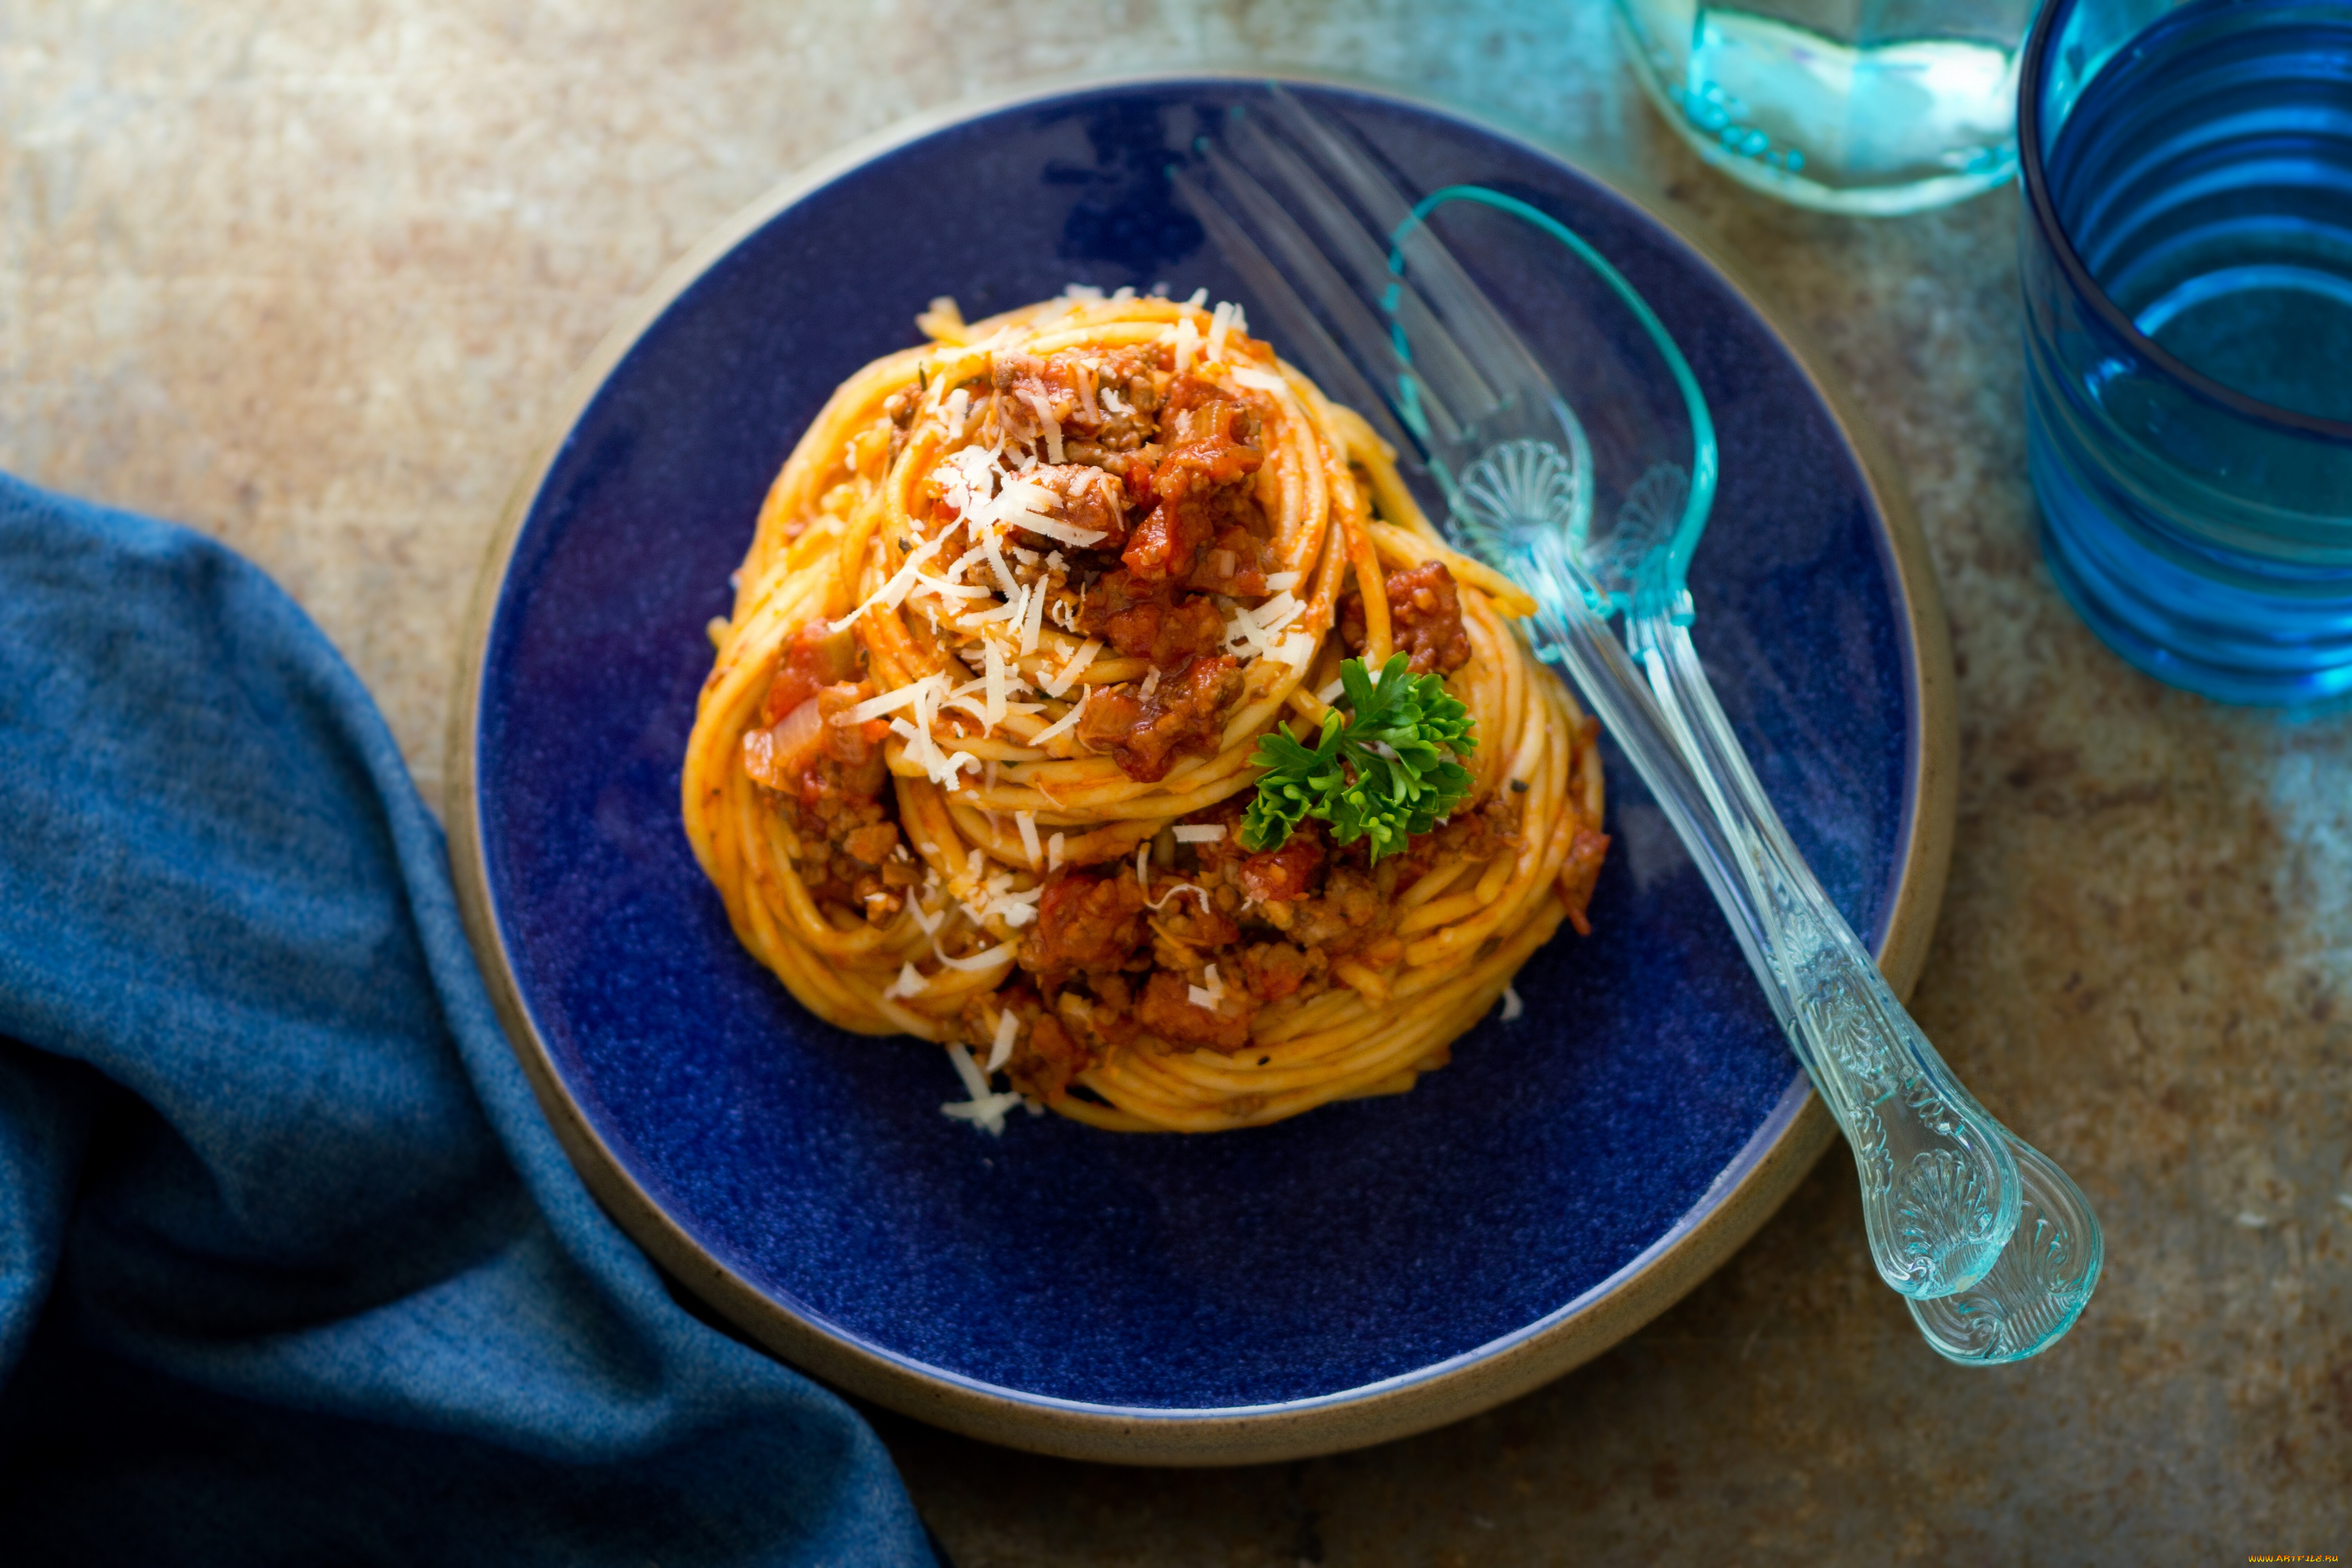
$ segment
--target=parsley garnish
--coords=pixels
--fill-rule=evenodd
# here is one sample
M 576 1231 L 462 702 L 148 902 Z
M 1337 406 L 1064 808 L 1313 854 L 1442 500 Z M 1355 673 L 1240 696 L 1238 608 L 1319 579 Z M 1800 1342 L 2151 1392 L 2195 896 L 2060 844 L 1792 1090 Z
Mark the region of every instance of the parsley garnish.
M 1282 846 L 1298 822 L 1310 816 L 1329 825 L 1334 841 L 1341 846 L 1369 836 L 1372 861 L 1403 849 L 1410 835 L 1429 831 L 1440 819 L 1470 797 L 1474 780 L 1456 758 L 1475 751 L 1474 724 L 1464 704 L 1446 692 L 1441 675 L 1409 675 L 1407 655 L 1395 653 L 1374 682 L 1360 659 L 1341 664 L 1342 695 L 1311 749 L 1293 737 L 1286 725 L 1261 737 L 1253 762 L 1265 769 L 1241 826 L 1241 844 L 1252 852 Z M 1352 719 L 1343 722 L 1339 708 L 1349 709 Z

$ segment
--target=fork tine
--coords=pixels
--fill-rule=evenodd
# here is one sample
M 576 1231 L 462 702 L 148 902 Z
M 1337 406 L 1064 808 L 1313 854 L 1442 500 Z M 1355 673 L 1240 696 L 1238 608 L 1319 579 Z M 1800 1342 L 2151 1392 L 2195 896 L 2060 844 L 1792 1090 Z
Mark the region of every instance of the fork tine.
M 1454 429 L 1444 434 L 1449 441 L 1458 438 L 1460 427 L 1474 424 L 1502 400 L 1412 286 L 1390 271 L 1386 236 L 1370 228 L 1327 180 L 1297 151 L 1275 139 L 1249 119 L 1243 118 L 1232 139 L 1268 169 L 1276 183 L 1323 235 L 1319 249 L 1348 268 L 1358 298 L 1377 301 L 1394 288 L 1396 315 L 1412 351 L 1408 372 L 1423 395 L 1433 395 L 1450 411 Z M 1376 327 L 1383 340 L 1393 337 L 1389 325 Z
M 1353 359 L 1328 332 L 1281 269 L 1227 207 L 1219 202 L 1192 171 L 1178 167 L 1171 172 L 1177 193 L 1208 230 L 1214 244 L 1272 317 L 1270 324 L 1283 336 L 1279 346 L 1285 357 L 1300 365 L 1331 399 L 1362 413 L 1379 435 L 1402 455 L 1419 452 L 1419 442 L 1398 424 L 1387 399 Z M 1268 203 L 1272 200 L 1252 185 L 1255 197 Z M 1264 212 L 1253 212 L 1252 217 L 1263 223 Z
M 1408 428 L 1414 423 L 1411 410 L 1400 407 L 1400 383 L 1411 367 L 1397 357 L 1387 333 L 1368 305 L 1271 193 L 1219 147 L 1206 149 L 1206 162 L 1227 199 L 1221 207 L 1203 183 L 1198 187 L 1203 204 L 1216 209 L 1218 217 L 1239 231 L 1244 219 L 1255 232 L 1254 252 L 1292 295 L 1305 319 L 1349 367 L 1353 382 L 1348 395 L 1370 398 L 1362 407 L 1379 413 L 1382 437 L 1402 451 L 1417 450 L 1425 457 L 1427 432 L 1397 427 L 1400 414 Z M 1456 437 L 1459 423 L 1444 404 L 1424 398 L 1421 413 L 1444 440 Z M 1316 307 L 1339 329 L 1336 338 L 1326 332 L 1313 312 Z M 1295 293 L 1301 287 L 1313 304 Z
M 1556 387 L 1519 338 L 1427 224 L 1415 221 L 1413 205 L 1361 151 L 1325 117 L 1315 113 L 1280 84 L 1270 85 L 1274 117 L 1307 145 L 1391 237 L 1415 281 L 1402 284 L 1401 307 L 1416 296 L 1445 336 L 1442 348 L 1458 355 L 1492 389 L 1497 404 L 1515 397 L 1546 408 L 1559 402 Z M 1423 355 L 1422 331 L 1409 319 L 1405 327 L 1418 363 Z

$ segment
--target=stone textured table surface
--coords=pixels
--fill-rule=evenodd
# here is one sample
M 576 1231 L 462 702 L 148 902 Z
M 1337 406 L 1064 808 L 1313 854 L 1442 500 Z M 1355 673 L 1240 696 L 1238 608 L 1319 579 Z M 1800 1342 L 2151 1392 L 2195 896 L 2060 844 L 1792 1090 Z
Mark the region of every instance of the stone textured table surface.
M 458 622 L 489 531 L 558 390 L 631 298 L 696 237 L 810 158 L 908 112 L 1054 71 L 1247 59 L 1306 64 L 1403 84 L 1634 172 L 1727 242 L 1861 396 L 1906 473 L 1942 578 L 1958 651 L 1963 768 L 1954 876 L 1916 1012 L 1987 1103 L 2077 1175 L 2108 1227 L 2105 1280 L 2072 1339 L 2021 1369 L 1962 1372 L 1931 1357 L 1865 1262 L 1850 1160 L 1836 1150 L 1751 1245 L 1685 1301 L 1603 1359 L 1492 1415 L 1385 1448 L 1289 1466 L 1199 1473 L 1088 1468 L 1000 1450 L 877 1416 L 921 1509 L 961 1564 L 1451 1564 L 1482 1563 L 2220 1563 L 2277 1551 L 2352 1552 L 2352 724 L 2221 710 L 2131 674 L 2064 610 L 2037 555 L 2021 424 L 2013 192 L 1923 218 L 1868 223 L 1817 218 L 1750 198 L 1683 153 L 1619 71 L 1600 0 L 1444 5 L 1276 0 L 634 5 L 603 0 L 0 1 L 0 465 L 36 481 L 184 521 L 253 555 L 315 614 L 379 697 L 429 798 L 437 795 Z

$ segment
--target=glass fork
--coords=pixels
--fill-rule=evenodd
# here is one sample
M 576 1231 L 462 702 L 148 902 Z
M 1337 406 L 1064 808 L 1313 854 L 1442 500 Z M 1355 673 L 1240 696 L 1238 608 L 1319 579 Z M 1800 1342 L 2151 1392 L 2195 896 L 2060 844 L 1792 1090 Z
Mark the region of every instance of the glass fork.
M 1454 185 L 1412 204 L 1348 133 L 1275 86 L 1263 116 L 1238 112 L 1172 176 L 1179 193 L 1247 285 L 1285 355 L 1423 466 L 1447 503 L 1444 528 L 1455 546 L 1510 573 L 1539 600 L 1531 637 L 1541 655 L 1562 665 L 1628 756 L 1702 869 L 1798 1057 L 1854 1150 L 1873 1261 L 1942 1354 L 1976 1364 L 2020 1360 L 2053 1343 L 2080 1317 L 2100 1270 L 2103 1242 L 2087 1202 L 2062 1169 L 2003 1128 L 1969 1095 L 1903 1009 L 1790 841 L 1714 697 L 1692 644 L 1685 574 L 1714 496 L 1716 452 L 1710 416 L 1688 364 L 1647 305 L 1604 257 L 1548 214 L 1502 193 Z M 1458 203 L 1462 212 L 1537 225 L 1581 263 L 1591 328 L 1565 392 L 1429 226 L 1433 213 Z

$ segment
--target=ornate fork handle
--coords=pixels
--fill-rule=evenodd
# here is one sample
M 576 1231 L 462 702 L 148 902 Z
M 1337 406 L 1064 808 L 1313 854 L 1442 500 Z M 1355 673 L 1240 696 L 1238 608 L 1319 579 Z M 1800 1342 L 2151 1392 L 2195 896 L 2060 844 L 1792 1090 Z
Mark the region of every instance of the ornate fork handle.
M 1795 976 L 1806 976 L 1808 946 L 1825 935 L 1843 955 L 1820 973 L 1828 985 L 1801 983 L 1789 988 L 1812 1024 L 1851 1016 L 1886 1027 L 1887 1059 L 1857 1074 L 1844 1060 L 1829 1071 L 1806 1054 L 1808 1035 L 1838 1051 L 1845 1040 L 1871 1038 L 1843 1029 L 1787 1029 L 1812 1078 L 1828 1100 L 1832 1083 L 1883 1085 L 1885 1068 L 1917 1072 L 1900 1087 L 1904 1104 L 1932 1132 L 1963 1128 L 2012 1173 L 2011 1217 L 2000 1221 L 1987 1268 L 1966 1259 L 1968 1233 L 1951 1249 L 1973 1272 L 1946 1265 L 1958 1284 L 1905 1292 L 1917 1327 L 1938 1354 L 1963 1364 L 1997 1364 L 2025 1359 L 2062 1338 L 2087 1306 L 2103 1264 L 2102 1231 L 2084 1195 L 2058 1165 L 2005 1128 L 1967 1093 L 1885 987 L 1867 956 L 1810 876 L 1772 810 L 1716 702 L 1686 630 L 1687 606 L 1654 608 L 1629 620 L 1629 634 L 1662 713 L 1684 737 L 1688 755 L 1703 758 L 1697 776 L 1727 781 L 1745 806 L 1761 847 L 1759 881 L 1775 891 L 1761 905 L 1769 920 L 1781 906 L 1790 869 L 1808 904 L 1794 922 L 1782 921 L 1786 941 L 1775 960 Z M 1898 1243 L 1915 1256 L 1933 1239 L 1920 1224 L 1976 1226 L 1980 1222 L 1956 1198 L 1938 1204 L 1895 1193 Z M 1929 1146 L 1912 1155 L 1913 1190 L 1942 1191 L 1943 1151 Z M 1862 1170 L 1867 1209 L 1873 1186 L 1906 1171 L 1891 1146 Z M 1901 1125 L 1879 1106 L 1864 1106 L 1889 1134 Z M 1864 1144 L 1842 1112 L 1840 1117 L 1862 1163 Z M 1849 983 L 1858 983 L 1868 995 L 1847 994 Z M 1779 1010 L 1784 996 L 1768 985 Z
M 1906 1086 L 1906 1104 L 1937 1132 L 1947 1112 L 1955 1112 L 1978 1138 L 1990 1131 L 1990 1150 L 2013 1171 L 2013 1220 L 2003 1220 L 1989 1269 L 1943 1291 L 1909 1291 L 1912 1318 L 1938 1354 L 1970 1364 L 2021 1361 L 2059 1342 L 2090 1301 L 2106 1250 L 2091 1203 L 2058 1163 L 2010 1131 L 1968 1094 L 1879 977 L 1879 971 L 1811 880 L 1717 706 L 1682 617 L 1665 608 L 1630 620 L 1629 634 L 1669 721 L 1687 727 L 1708 759 L 1699 773 L 1730 780 L 1747 802 L 1773 862 L 1801 874 L 1816 907 L 1828 911 L 1828 932 L 1871 989 L 1866 1009 L 1892 1026 L 1896 1068 L 1915 1061 L 1923 1071 Z M 1897 1194 L 1898 1241 L 1910 1249 L 1923 1240 L 1914 1223 L 1937 1209 Z M 1915 1174 L 1943 1159 L 1934 1149 L 1911 1157 Z M 1816 1084 L 1826 1081 L 1822 1068 L 1805 1061 Z M 1791 942 L 1780 956 L 1784 965 L 1801 946 Z M 1965 1217 L 1948 1205 L 1943 1223 Z M 1873 1177 L 1864 1173 L 1865 1205 Z
M 1670 609 L 1629 617 L 1628 636 L 1659 711 L 1727 839 L 1757 913 L 1768 996 L 1795 1051 L 1853 1146 L 1874 1262 L 1891 1288 L 1918 1300 L 1948 1295 L 1974 1284 L 1991 1269 L 2019 1221 L 2020 1177 L 2002 1129 L 1963 1087 L 1900 1003 L 1790 840 L 1713 695 L 1685 628 Z
M 1968 1288 L 1990 1271 L 2018 1221 L 2019 1174 L 1997 1124 L 1962 1089 L 1892 994 L 1790 842 L 1713 700 L 1682 628 L 1651 616 L 1633 619 L 1639 668 L 1595 611 L 1582 570 L 1568 559 L 1559 529 L 1538 527 L 1521 536 L 1543 609 L 1538 618 L 1538 645 L 1561 661 L 1667 813 L 1723 907 L 1794 1050 L 1855 1151 L 1872 1258 L 1888 1286 L 1911 1298 L 1933 1298 Z

